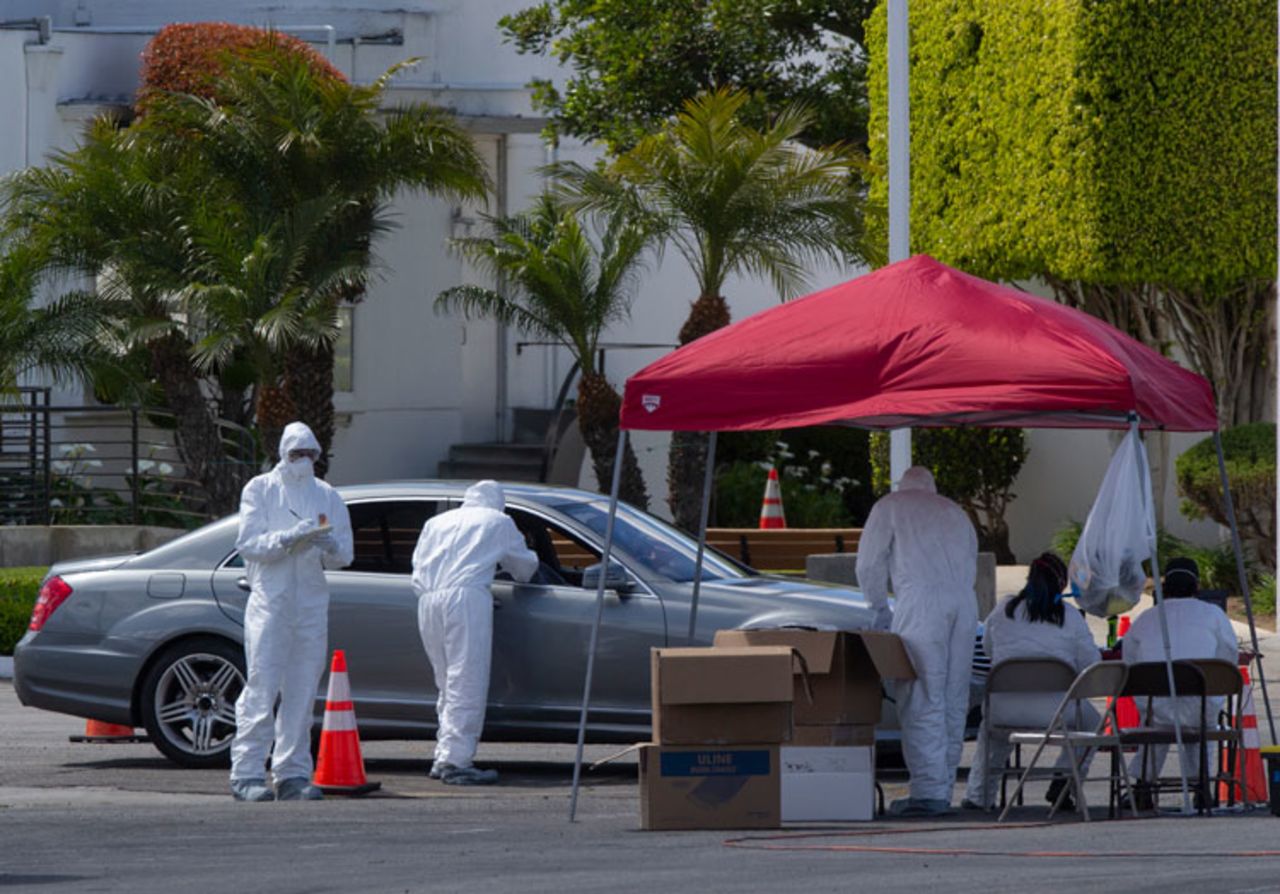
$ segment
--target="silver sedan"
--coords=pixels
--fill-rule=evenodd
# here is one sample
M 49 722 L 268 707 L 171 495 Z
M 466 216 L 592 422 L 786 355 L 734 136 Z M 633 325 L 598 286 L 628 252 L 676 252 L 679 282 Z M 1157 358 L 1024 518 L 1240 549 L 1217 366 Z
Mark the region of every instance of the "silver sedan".
M 43 622 L 25 635 L 15 650 L 15 689 L 25 705 L 145 728 L 158 749 L 181 766 L 225 765 L 235 727 L 235 701 L 243 685 L 242 617 L 248 594 L 243 561 L 234 548 L 238 522 L 233 515 L 144 554 L 59 564 L 51 569 L 41 592 Z M 506 484 L 508 511 L 540 559 L 539 572 L 528 585 L 499 579 L 492 586 L 495 614 L 493 664 L 484 739 L 519 741 L 573 741 L 576 730 L 608 501 L 594 493 L 539 485 Z M 350 567 L 326 573 L 331 593 L 329 646 L 345 650 L 361 737 L 372 739 L 425 739 L 434 736 L 436 692 L 417 629 L 416 600 L 409 583 L 412 551 L 425 520 L 460 504 L 465 482 L 406 482 L 340 488 L 352 516 L 356 555 Z M 623 504 L 615 524 L 615 563 L 609 568 L 588 735 L 594 742 L 632 742 L 650 735 L 649 648 L 689 644 L 687 634 L 696 549 L 694 540 L 654 517 Z M 856 630 L 871 625 L 872 612 L 859 592 L 759 574 L 724 556 L 707 552 L 694 644 L 708 644 L 718 628 L 793 626 Z M 317 721 L 323 709 L 323 687 L 317 695 Z

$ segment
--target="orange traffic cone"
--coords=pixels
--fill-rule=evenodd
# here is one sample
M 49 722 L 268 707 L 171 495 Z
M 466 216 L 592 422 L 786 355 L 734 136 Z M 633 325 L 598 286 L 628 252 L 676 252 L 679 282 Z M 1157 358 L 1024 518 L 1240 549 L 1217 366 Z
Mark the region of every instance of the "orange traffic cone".
M 318 763 L 312 782 L 327 794 L 361 795 L 380 789 L 380 783 L 367 781 L 361 752 L 344 651 L 335 650 L 332 660 L 328 692 L 321 736 Z
M 88 718 L 84 735 L 69 735 L 69 741 L 76 743 L 116 744 L 145 742 L 149 741 L 148 736 L 136 734 L 133 727 L 126 725 L 116 724 Z
M 776 467 L 770 469 L 766 486 L 759 523 L 759 529 L 779 529 L 786 528 L 786 524 L 782 501 L 779 479 Z
M 1243 678 L 1242 705 L 1242 752 L 1237 758 L 1236 779 L 1238 785 L 1242 784 L 1244 790 L 1236 789 L 1241 801 L 1247 804 L 1266 803 L 1270 798 L 1260 750 L 1260 741 L 1248 667 L 1241 666 L 1240 671 Z M 1230 795 L 1229 789 L 1233 787 L 1231 783 L 1221 782 L 1219 788 L 1219 799 L 1228 799 Z M 1230 772 L 1225 751 L 1219 755 L 1223 773 Z
M 1116 715 L 1118 724 L 1121 729 L 1129 729 L 1139 727 L 1141 724 L 1139 712 L 1133 697 L 1126 696 L 1119 699 L 1116 704 Z M 1119 619 L 1117 634 L 1119 638 L 1123 638 L 1129 630 L 1131 625 L 1131 618 L 1126 614 Z

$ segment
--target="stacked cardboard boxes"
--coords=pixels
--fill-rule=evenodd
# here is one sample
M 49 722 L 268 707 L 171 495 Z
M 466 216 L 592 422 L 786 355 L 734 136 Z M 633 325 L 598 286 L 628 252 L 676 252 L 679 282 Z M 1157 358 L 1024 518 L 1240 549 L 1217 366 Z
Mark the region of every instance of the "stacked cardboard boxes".
M 719 631 L 714 641 L 717 648 L 736 649 L 756 647 L 792 648 L 803 657 L 808 675 L 794 674 L 794 733 L 789 743 L 780 749 L 782 821 L 837 820 L 870 820 L 874 814 L 874 733 L 881 714 L 882 680 L 914 679 L 911 663 L 900 639 L 891 633 L 778 629 Z
M 640 746 L 641 823 L 644 829 L 713 829 L 776 828 L 781 824 L 780 745 L 791 737 L 793 721 L 793 651 L 789 646 L 652 649 L 653 742 Z

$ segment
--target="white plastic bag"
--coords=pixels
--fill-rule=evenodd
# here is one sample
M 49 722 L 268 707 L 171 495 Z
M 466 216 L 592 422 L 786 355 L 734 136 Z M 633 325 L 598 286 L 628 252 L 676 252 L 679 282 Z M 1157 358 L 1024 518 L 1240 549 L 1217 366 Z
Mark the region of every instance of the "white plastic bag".
M 1121 442 L 1111 461 L 1070 562 L 1069 575 L 1072 593 L 1086 612 L 1101 617 L 1124 613 L 1136 605 L 1145 586 L 1146 574 L 1141 563 L 1150 557 L 1154 538 L 1147 502 L 1150 498 L 1150 480 L 1145 451 L 1135 431 L 1130 431 Z

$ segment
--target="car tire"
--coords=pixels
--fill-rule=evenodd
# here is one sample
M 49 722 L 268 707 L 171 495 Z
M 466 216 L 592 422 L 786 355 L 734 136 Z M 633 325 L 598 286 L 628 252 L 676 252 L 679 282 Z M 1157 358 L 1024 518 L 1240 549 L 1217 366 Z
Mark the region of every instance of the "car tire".
M 140 694 L 140 716 L 152 742 L 170 761 L 187 768 L 216 768 L 229 766 L 231 745 L 235 734 L 235 702 L 244 686 L 245 666 L 243 651 L 239 645 L 218 637 L 200 637 L 181 641 L 164 649 L 150 667 L 143 681 Z

